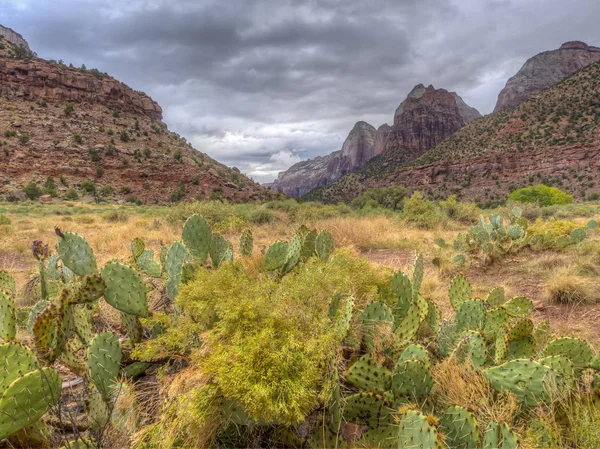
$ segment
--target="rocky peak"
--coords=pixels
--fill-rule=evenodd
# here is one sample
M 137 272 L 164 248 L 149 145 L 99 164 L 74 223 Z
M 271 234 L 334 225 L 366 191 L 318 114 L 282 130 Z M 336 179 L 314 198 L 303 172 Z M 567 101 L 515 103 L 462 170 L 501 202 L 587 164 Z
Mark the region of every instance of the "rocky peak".
M 28 51 L 26 52 L 31 52 L 29 45 L 22 35 L 16 32 L 10 28 L 0 25 L 0 38 L 4 38 L 7 41 L 14 45 L 18 46 L 22 46 Z
M 494 112 L 510 109 L 534 95 L 548 88 L 581 69 L 595 62 L 600 60 L 600 48 L 591 46 L 581 41 L 570 41 L 565 43 L 557 50 L 543 52 L 529 59 L 515 75 L 508 80 L 504 89 L 500 92 Z
M 410 160 L 421 155 L 467 124 L 480 116 L 479 112 L 465 103 L 460 96 L 453 92 L 451 93 L 444 89 L 437 89 L 431 85 L 425 88 L 423 84 L 418 84 L 411 91 L 395 112 L 394 124 L 390 132 L 386 146 L 385 151 L 404 153 L 400 159 Z

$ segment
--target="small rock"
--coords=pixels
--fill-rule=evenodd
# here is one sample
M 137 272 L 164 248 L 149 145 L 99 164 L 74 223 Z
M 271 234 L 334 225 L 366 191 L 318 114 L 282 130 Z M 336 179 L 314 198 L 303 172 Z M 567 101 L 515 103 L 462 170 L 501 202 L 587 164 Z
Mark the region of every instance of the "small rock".
M 39 197 L 39 201 L 42 202 L 51 202 L 52 200 L 52 196 L 50 195 L 43 195 Z

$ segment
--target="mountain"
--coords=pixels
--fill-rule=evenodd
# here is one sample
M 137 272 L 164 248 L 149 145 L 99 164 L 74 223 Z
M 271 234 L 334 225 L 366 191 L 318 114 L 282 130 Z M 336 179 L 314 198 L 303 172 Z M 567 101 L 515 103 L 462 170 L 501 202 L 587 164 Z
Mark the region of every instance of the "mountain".
M 300 162 L 279 174 L 278 178 L 272 185 L 273 189 L 293 197 L 302 196 L 314 189 L 328 185 L 345 175 L 365 166 L 375 170 L 386 170 L 418 157 L 450 135 L 480 116 L 477 110 L 468 106 L 457 94 L 420 84 L 415 86 L 395 112 L 393 127 L 385 124 L 376 129 L 365 122 L 358 122 L 350 133 L 341 150 L 328 155 Z
M 4 27 L 0 32 L 5 37 L 0 40 L 0 106 L 4 112 L 0 114 L 0 193 L 14 199 L 22 198 L 21 188 L 33 181 L 41 187 L 50 176 L 57 185 L 56 193 L 61 198 L 73 187 L 80 194 L 91 193 L 90 181 L 95 184 L 95 190 L 107 200 L 153 203 L 196 198 L 220 198 L 236 201 L 274 198 L 276 194 L 251 180 L 234 168 L 229 168 L 195 149 L 182 137 L 170 131 L 162 121 L 162 108 L 146 94 L 135 90 L 96 69 L 75 68 L 58 62 L 36 58 L 18 33 L 8 34 Z
M 587 67 L 511 109 L 494 113 L 474 121 L 419 158 L 402 167 L 383 172 L 366 171 L 377 158 L 370 161 L 362 169 L 339 180 L 328 187 L 311 192 L 308 198 L 332 202 L 352 199 L 367 188 L 394 185 L 400 185 L 426 193 L 429 197 L 440 199 L 454 193 L 482 204 L 493 204 L 504 200 L 509 192 L 514 189 L 541 183 L 557 186 L 580 198 L 600 195 L 600 185 L 597 181 L 600 170 L 600 61 Z
M 0 25 L 0 39 L 4 39 L 11 45 L 24 48 L 26 52 L 31 52 L 29 45 L 22 35 L 9 28 Z
M 362 165 L 374 155 L 376 141 L 378 137 L 380 142 L 384 139 L 385 127 L 379 132 L 371 125 L 363 121 L 356 123 L 346 139 L 341 150 L 322 156 L 297 163 L 284 172 L 282 172 L 272 185 L 273 190 L 281 192 L 292 197 L 298 197 L 304 195 L 314 188 L 327 185 Z
M 600 48 L 589 46 L 584 42 L 572 41 L 563 44 L 559 49 L 543 52 L 529 59 L 518 72 L 518 73 L 509 79 L 504 89 L 500 92 L 494 112 L 512 108 L 534 95 L 551 86 L 580 69 L 600 60 Z

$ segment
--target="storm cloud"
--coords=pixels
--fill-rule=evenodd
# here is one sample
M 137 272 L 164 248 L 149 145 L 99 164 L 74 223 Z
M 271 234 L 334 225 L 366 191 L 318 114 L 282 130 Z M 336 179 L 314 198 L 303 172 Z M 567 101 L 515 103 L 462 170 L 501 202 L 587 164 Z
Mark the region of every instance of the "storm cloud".
M 492 112 L 499 90 L 531 55 L 558 47 L 567 40 L 580 40 L 599 46 L 600 1 L 591 0 L 343 0 L 0 0 L 0 23 L 21 33 L 41 57 L 97 68 L 152 96 L 163 107 L 165 122 L 200 149 L 223 163 L 236 166 L 259 182 L 271 181 L 278 173 L 297 161 L 338 150 L 355 121 L 364 120 L 376 127 L 393 119 L 393 111 L 416 83 L 430 84 L 460 93 L 464 100 L 484 113 Z

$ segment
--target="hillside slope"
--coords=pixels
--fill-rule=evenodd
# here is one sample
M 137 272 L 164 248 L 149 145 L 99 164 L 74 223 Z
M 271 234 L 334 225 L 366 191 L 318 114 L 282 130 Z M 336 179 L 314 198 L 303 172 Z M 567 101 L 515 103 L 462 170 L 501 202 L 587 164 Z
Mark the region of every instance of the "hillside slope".
M 107 200 L 123 200 L 153 203 L 198 198 L 220 198 L 236 201 L 267 199 L 277 195 L 243 175 L 237 169 L 227 167 L 195 149 L 182 137 L 169 131 L 162 121 L 162 109 L 151 98 L 98 71 L 73 68 L 60 63 L 36 58 L 24 47 L 17 48 L 5 39 L 0 39 L 0 165 L 0 192 L 12 199 L 22 198 L 21 188 L 33 181 L 41 188 L 49 176 L 57 183 L 56 194 L 61 197 L 74 188 L 80 196 L 91 193 L 90 183 L 81 185 L 86 181 L 94 182 L 96 194 Z
M 558 186 L 580 198 L 600 193 L 600 185 L 596 182 L 600 165 L 600 63 L 595 63 L 508 111 L 501 111 L 476 120 L 460 130 L 420 158 L 401 168 L 391 168 L 384 173 L 368 168 L 375 160 L 358 171 L 337 181 L 329 187 L 312 192 L 306 197 L 331 202 L 351 199 L 367 188 L 392 185 L 403 185 L 413 190 L 420 190 L 435 198 L 442 198 L 455 193 L 484 204 L 500 201 L 513 189 L 542 182 Z

